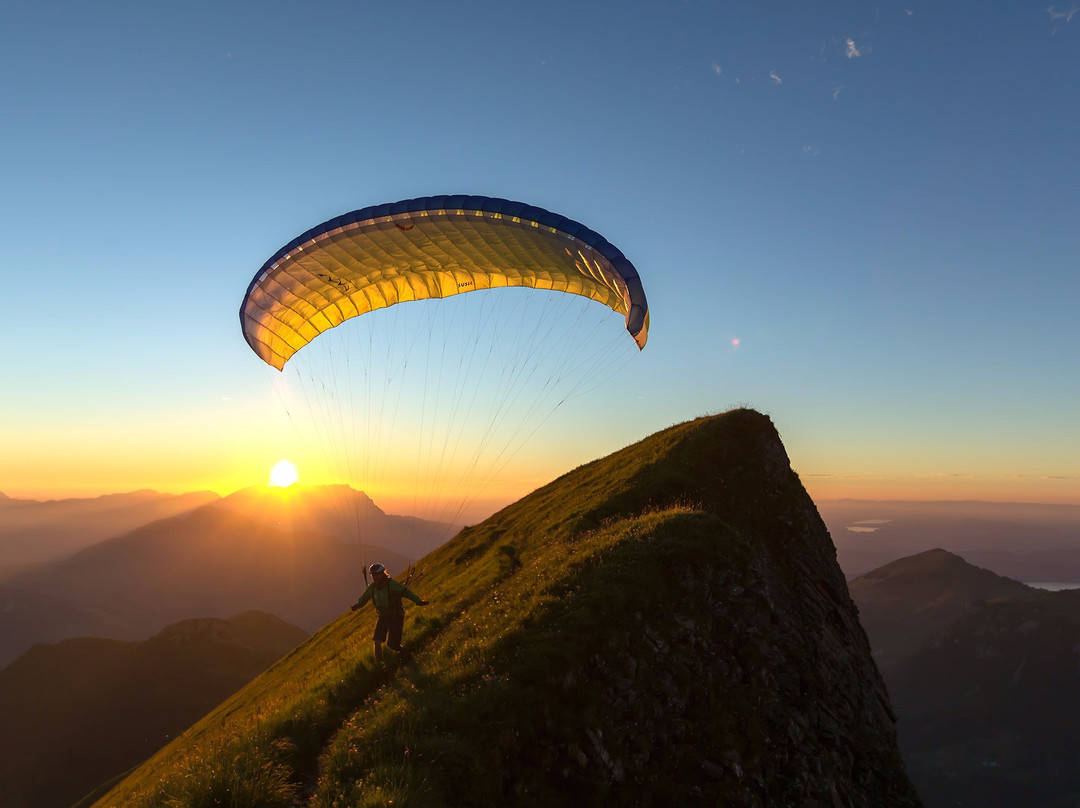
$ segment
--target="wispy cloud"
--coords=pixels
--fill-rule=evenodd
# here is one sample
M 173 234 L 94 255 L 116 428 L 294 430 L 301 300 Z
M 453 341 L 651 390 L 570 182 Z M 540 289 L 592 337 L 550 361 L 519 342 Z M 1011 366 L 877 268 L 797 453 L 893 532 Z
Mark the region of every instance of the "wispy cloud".
M 977 479 L 977 475 L 971 473 L 959 472 L 934 472 L 930 473 L 917 473 L 912 476 L 919 478 L 957 479 Z
M 1080 8 L 1075 6 L 1066 11 L 1060 11 L 1054 6 L 1050 6 L 1046 10 L 1051 20 L 1064 20 L 1066 23 L 1071 22 L 1072 19 L 1077 13 Z
M 723 71 L 721 67 L 716 62 L 712 62 L 711 67 L 712 71 L 718 76 L 723 76 Z
M 779 85 L 783 83 L 782 80 L 775 71 L 771 71 L 769 75 L 770 79 L 776 84 Z
M 1054 475 L 1046 474 L 1042 475 L 1032 474 L 1013 474 L 1010 479 L 1025 479 L 1044 480 L 1067 481 L 1076 480 L 1080 479 L 1080 475 L 1071 474 L 1059 475 Z
M 832 92 L 832 100 L 837 101 L 841 93 L 844 89 L 844 85 L 839 85 L 834 88 Z
M 838 480 L 877 481 L 882 481 L 887 479 L 886 475 L 878 474 L 848 474 L 826 473 L 813 473 L 798 471 L 800 477 Z
M 855 533 L 874 533 L 879 531 L 881 527 L 891 522 L 891 519 L 869 519 L 855 521 L 852 525 L 846 526 L 846 530 Z
M 849 37 L 846 41 L 846 47 L 845 54 L 848 59 L 858 58 L 862 55 L 861 51 L 857 48 L 854 40 Z

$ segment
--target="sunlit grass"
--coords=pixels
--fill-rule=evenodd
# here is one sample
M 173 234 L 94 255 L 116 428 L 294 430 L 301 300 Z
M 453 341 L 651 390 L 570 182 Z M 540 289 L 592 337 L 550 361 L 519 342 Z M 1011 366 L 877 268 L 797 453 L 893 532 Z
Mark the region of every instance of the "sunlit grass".
M 308 804 L 322 808 L 377 805 L 420 806 L 497 804 L 555 764 L 541 749 L 564 748 L 563 775 L 573 781 L 578 736 L 550 737 L 561 725 L 580 727 L 583 719 L 603 722 L 589 696 L 573 686 L 576 673 L 595 663 L 600 644 L 614 632 L 633 632 L 643 610 L 681 595 L 668 569 L 689 564 L 727 565 L 747 552 L 744 540 L 713 515 L 679 499 L 687 488 L 664 455 L 695 435 L 695 425 L 688 423 L 571 473 L 461 535 L 423 561 L 411 587 L 432 605 L 408 610 L 404 658 L 389 654 L 385 667 L 374 666 L 371 646 L 373 611 L 343 614 L 135 771 L 96 805 L 114 808 L 211 805 L 224 782 L 245 772 L 268 794 L 300 789 Z M 275 806 L 277 797 L 251 796 L 227 805 Z M 596 793 L 578 795 L 599 805 L 607 795 L 597 778 Z
M 268 744 L 246 739 L 231 744 L 221 741 L 212 742 L 195 751 L 193 755 L 183 758 L 163 793 L 165 808 L 218 808 L 225 805 L 240 808 L 290 808 L 300 788 L 292 778 L 294 772 L 280 759 L 288 754 L 289 744 L 280 742 Z

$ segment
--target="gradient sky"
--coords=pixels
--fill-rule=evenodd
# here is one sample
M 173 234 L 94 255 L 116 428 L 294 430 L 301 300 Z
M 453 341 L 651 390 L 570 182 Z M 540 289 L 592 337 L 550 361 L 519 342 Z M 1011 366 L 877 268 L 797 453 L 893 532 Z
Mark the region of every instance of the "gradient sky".
M 423 2 L 413 3 L 31 3 L 11 0 L 0 24 L 0 264 L 3 342 L 0 412 L 0 490 L 11 496 L 87 495 L 136 489 L 229 491 L 265 481 L 273 462 L 298 450 L 269 375 L 241 338 L 236 311 L 253 273 L 280 245 L 325 219 L 363 206 L 429 194 L 472 193 L 519 199 L 579 220 L 620 246 L 643 276 L 653 313 L 650 343 L 619 378 L 587 398 L 578 414 L 518 456 L 521 491 L 673 423 L 743 404 L 771 415 L 807 488 L 816 496 L 1080 502 L 1080 284 L 1076 272 L 1080 250 L 1080 13 L 1078 4 L 1016 3 Z

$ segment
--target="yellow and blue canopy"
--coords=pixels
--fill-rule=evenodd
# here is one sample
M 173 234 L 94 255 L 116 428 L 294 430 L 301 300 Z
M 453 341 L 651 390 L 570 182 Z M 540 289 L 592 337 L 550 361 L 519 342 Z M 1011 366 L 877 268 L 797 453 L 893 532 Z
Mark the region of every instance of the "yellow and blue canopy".
M 528 287 L 577 294 L 597 301 L 626 316 L 626 329 L 641 349 L 647 341 L 649 317 L 647 301 L 637 270 L 621 251 L 597 233 L 572 220 L 532 205 L 492 197 L 443 195 L 367 207 L 330 220 L 307 231 L 280 249 L 263 265 L 250 284 L 239 313 L 245 340 L 264 361 L 280 370 L 293 355 L 321 333 L 359 315 L 407 301 L 440 298 L 477 290 L 505 287 Z

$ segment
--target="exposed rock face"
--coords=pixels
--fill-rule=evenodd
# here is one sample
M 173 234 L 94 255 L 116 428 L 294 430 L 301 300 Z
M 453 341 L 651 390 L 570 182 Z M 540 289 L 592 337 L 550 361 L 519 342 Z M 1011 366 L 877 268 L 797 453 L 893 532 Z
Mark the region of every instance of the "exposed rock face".
M 421 808 L 445 806 L 873 806 L 921 806 L 898 752 L 894 715 L 839 567 L 828 531 L 796 476 L 771 420 L 753 411 L 741 410 L 678 425 L 565 475 L 454 538 L 422 561 L 418 591 L 430 604 L 406 626 L 410 656 L 379 669 L 370 662 L 371 616 L 351 612 L 325 628 L 228 703 L 234 734 L 261 734 L 265 753 L 239 743 L 226 757 L 263 755 L 257 766 L 287 766 L 309 804 L 320 808 L 383 804 Z M 184 779 L 183 760 L 200 752 L 176 744 L 134 773 L 96 805 L 146 808 Z M 213 748 L 219 731 L 212 715 L 190 733 Z M 273 757 L 283 741 L 303 746 L 303 755 Z
M 673 804 L 809 806 L 918 806 L 921 802 L 906 775 L 897 746 L 894 713 L 836 559 L 829 533 L 793 471 L 779 437 L 767 417 L 748 411 L 728 414 L 706 428 L 670 431 L 669 460 L 638 477 L 655 486 L 657 471 L 671 479 L 652 490 L 652 505 L 662 507 L 666 498 L 690 503 L 719 517 L 711 529 L 734 533 L 740 540 L 714 557 L 691 558 L 662 572 L 675 582 L 676 597 L 629 615 L 624 630 L 608 634 L 591 660 L 564 686 L 592 694 L 605 721 L 587 729 L 578 747 L 570 750 L 564 766 L 603 766 L 612 782 L 631 782 L 658 764 L 674 776 Z M 621 500 L 626 504 L 646 492 L 632 480 Z M 654 793 L 648 802 L 664 801 Z

